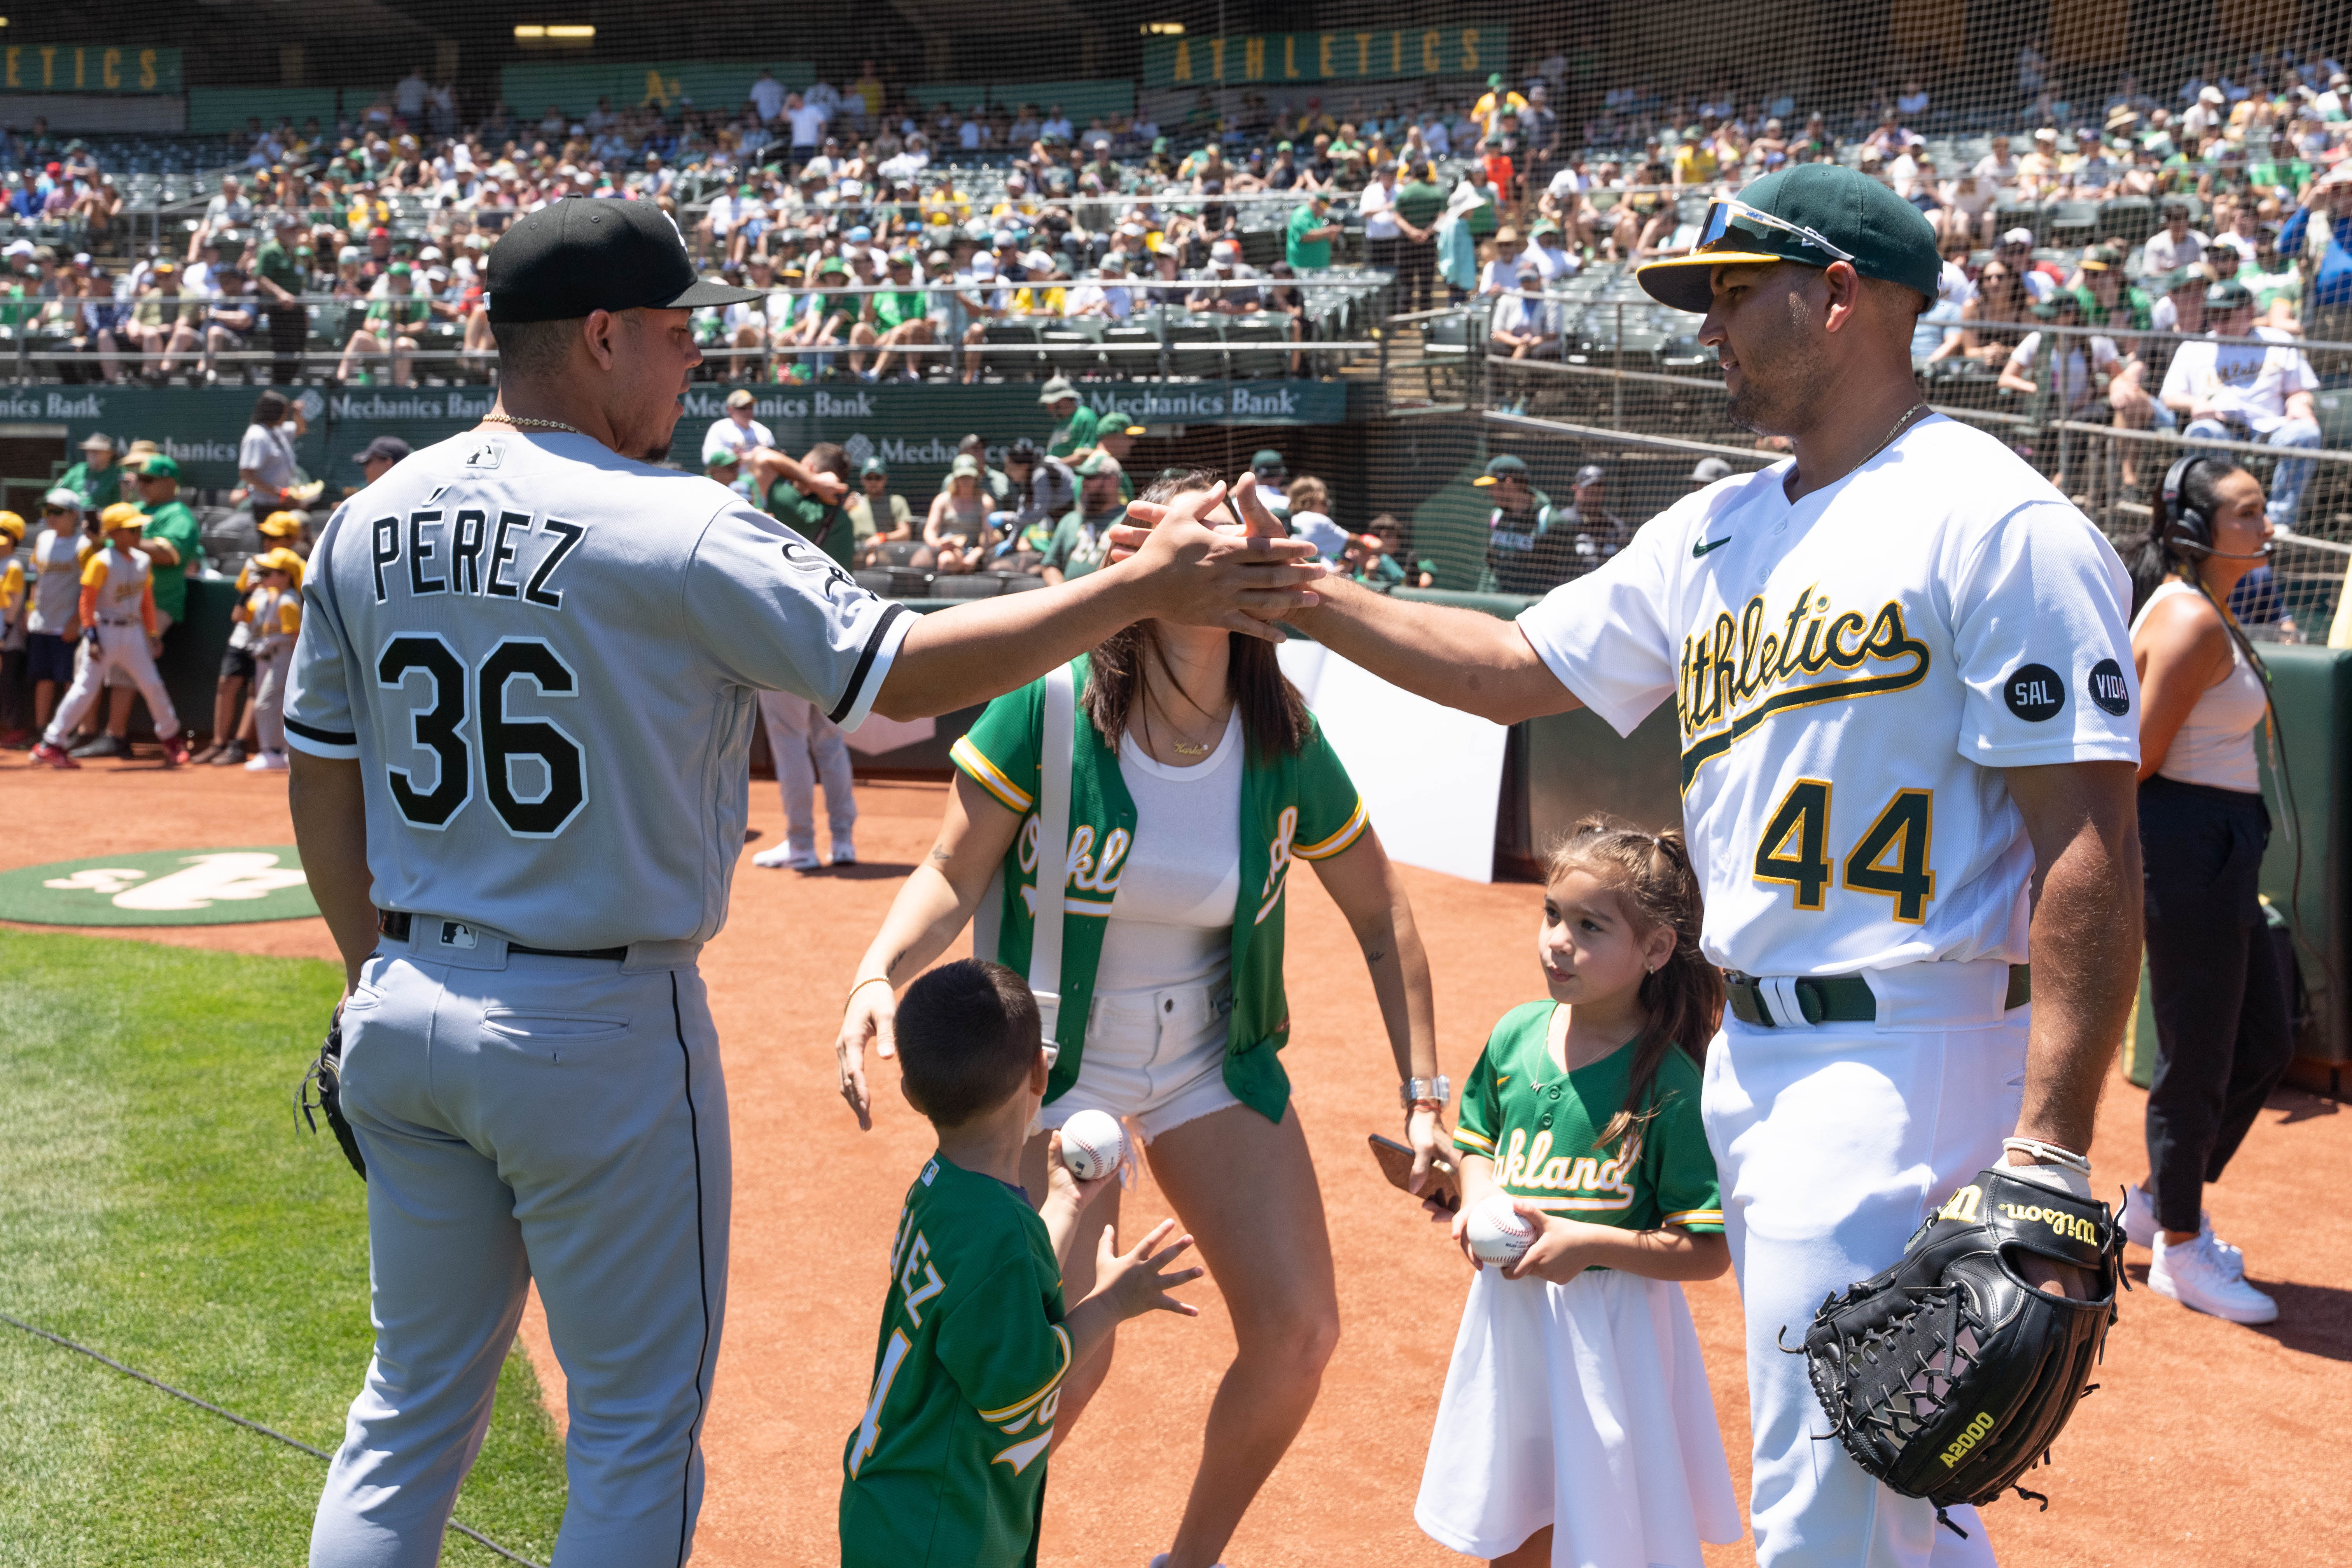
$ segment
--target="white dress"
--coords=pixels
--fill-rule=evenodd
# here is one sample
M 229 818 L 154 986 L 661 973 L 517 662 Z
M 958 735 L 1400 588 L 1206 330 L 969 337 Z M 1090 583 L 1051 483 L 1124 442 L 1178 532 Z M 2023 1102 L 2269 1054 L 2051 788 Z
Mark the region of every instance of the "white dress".
M 1616 1270 L 1589 1269 L 1566 1285 L 1532 1279 L 1512 1281 L 1491 1265 L 1474 1276 L 1439 1408 L 1414 1517 L 1431 1537 L 1470 1556 L 1491 1559 L 1515 1550 L 1538 1530 L 1553 1525 L 1553 1568 L 1702 1568 L 1701 1542 L 1737 1543 L 1744 1533 L 1695 1328 L 1680 1285 Z

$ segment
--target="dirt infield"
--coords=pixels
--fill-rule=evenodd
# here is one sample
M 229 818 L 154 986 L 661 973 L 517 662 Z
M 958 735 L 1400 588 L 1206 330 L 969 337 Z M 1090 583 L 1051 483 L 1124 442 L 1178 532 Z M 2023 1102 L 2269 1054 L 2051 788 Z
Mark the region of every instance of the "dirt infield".
M 806 878 L 744 867 L 730 926 L 704 959 L 729 1066 L 737 1166 L 730 1317 L 708 1428 L 709 1490 L 696 1562 L 720 1567 L 831 1563 L 841 1446 L 863 1408 L 897 1204 L 930 1145 L 883 1068 L 876 1131 L 862 1135 L 835 1093 L 829 1047 L 841 994 L 899 878 L 930 844 L 941 795 L 933 785 L 861 788 L 860 868 Z M 2352 1168 L 2352 1121 L 2336 1102 L 2283 1090 L 2209 1202 L 2223 1232 L 2246 1248 L 2252 1278 L 2281 1300 L 2281 1323 L 2250 1331 L 2189 1313 L 2142 1289 L 2127 1298 L 2098 1382 L 2036 1486 L 2054 1499 L 2048 1513 L 2011 1500 L 1988 1512 L 1993 1542 L 2011 1568 L 2342 1563 L 2333 1453 L 2352 1405 L 2352 1237 L 2306 1189 Z M 1339 1271 L 1344 1334 L 1315 1415 L 1226 1553 L 1232 1564 L 1462 1563 L 1413 1529 L 1410 1509 L 1467 1276 L 1412 1205 L 1381 1182 L 1362 1147 L 1367 1131 L 1395 1131 L 1393 1075 L 1370 990 L 1337 911 L 1309 876 L 1295 884 L 1290 977 L 1295 1037 L 1285 1056 L 1323 1182 Z M 1043 1563 L 1140 1565 L 1172 1535 L 1231 1331 L 1204 1283 L 1198 1322 L 1155 1317 L 1128 1329 L 1112 1379 L 1053 1467 Z M 67 775 L 29 769 L 12 752 L 0 759 L 0 782 L 24 830 L 0 845 L 0 868 L 109 852 L 290 841 L 281 777 L 102 763 Z M 1407 872 L 1436 976 L 1442 1061 L 1458 1081 L 1496 1016 L 1538 993 L 1529 946 L 1535 903 L 1527 887 L 1485 887 Z M 1727 1279 L 1689 1291 L 1744 1495 L 1745 1405 L 1737 1294 Z M 242 952 L 331 956 L 322 924 L 308 921 L 100 932 Z M 2140 1175 L 2140 1093 L 2113 1080 L 2095 1151 L 2102 1186 Z M 772 845 L 782 828 L 774 788 L 754 786 L 751 822 Z M 1147 1222 L 1166 1211 L 1148 1180 L 1128 1212 Z M 541 1336 L 533 1356 L 551 1391 L 562 1384 Z M 1717 1548 L 1710 1563 L 1746 1562 L 1744 1548 Z

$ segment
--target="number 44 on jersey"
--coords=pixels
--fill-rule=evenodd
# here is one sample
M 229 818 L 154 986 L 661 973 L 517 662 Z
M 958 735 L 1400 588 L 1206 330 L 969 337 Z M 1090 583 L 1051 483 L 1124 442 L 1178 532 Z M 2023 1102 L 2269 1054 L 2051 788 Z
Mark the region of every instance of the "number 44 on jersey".
M 1892 919 L 1906 925 L 1925 922 L 1927 904 L 1935 895 L 1935 874 L 1928 865 L 1932 826 L 1932 790 L 1899 789 L 1883 806 L 1874 822 L 1844 857 L 1841 868 L 1832 866 L 1828 840 L 1832 785 L 1826 780 L 1801 778 L 1790 786 L 1767 822 L 1754 856 L 1753 873 L 1758 881 L 1784 883 L 1791 887 L 1796 910 L 1820 911 L 1837 871 L 1842 869 L 1843 888 L 1893 900 Z

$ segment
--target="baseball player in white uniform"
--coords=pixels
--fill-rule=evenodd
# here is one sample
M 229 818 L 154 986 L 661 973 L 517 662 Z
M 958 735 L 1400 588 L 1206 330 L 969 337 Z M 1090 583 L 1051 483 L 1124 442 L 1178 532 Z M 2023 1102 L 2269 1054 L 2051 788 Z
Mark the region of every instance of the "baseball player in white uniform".
M 160 629 L 153 598 L 152 563 L 137 547 L 147 518 L 133 504 L 119 501 L 100 512 L 103 544 L 82 561 L 79 620 L 90 645 L 89 654 L 78 666 L 71 686 L 32 754 L 37 762 L 65 770 L 80 766 L 64 749 L 76 726 L 91 711 L 112 670 L 126 673 L 147 700 L 167 766 L 185 763 L 189 752 L 172 702 L 153 661 L 160 646 Z
M 1794 460 L 1711 484 L 1650 521 L 1613 560 L 1528 608 L 1515 624 L 1334 584 L 1299 621 L 1321 643 L 1409 689 L 1505 722 L 1586 704 L 1624 733 L 1671 698 L 1680 730 L 1683 822 L 1706 890 L 1703 950 L 1727 972 L 1729 1011 L 1709 1049 L 1702 1106 L 1747 1315 L 1756 1549 L 1764 1564 L 1853 1568 L 1992 1563 L 1974 1510 L 1950 1510 L 1958 1531 L 1937 1529 L 1934 1508 L 1872 1480 L 1832 1439 L 1795 1347 L 1824 1298 L 1894 1262 L 1923 1217 L 1981 1168 L 2006 1161 L 2021 1175 L 2087 1195 L 2087 1152 L 2101 1079 L 2129 1008 L 2139 959 L 2135 689 L 2123 565 L 2091 522 L 1992 437 L 1927 413 L 1910 370 L 1906 342 L 1937 286 L 1937 247 L 1925 219 L 1874 180 L 1814 164 L 1767 178 L 1713 205 L 1700 251 L 1640 274 L 1654 297 L 1707 315 L 1700 339 L 1719 350 L 1736 419 L 1795 441 Z M 2039 1280 L 2087 1295 L 2054 1270 Z
M 398 1568 L 436 1563 L 452 1502 L 478 1447 L 529 1279 L 536 1279 L 569 1386 L 568 1506 L 552 1560 L 561 1568 L 682 1563 L 703 1485 L 699 1441 L 723 1321 L 730 1205 L 729 1123 L 717 1041 L 695 954 L 721 924 L 748 810 L 748 744 L 758 690 L 792 691 L 852 728 L 875 707 L 909 718 L 974 703 L 1028 681 L 1144 615 L 1236 626 L 1310 601 L 1301 548 L 1183 528 L 1126 571 L 925 619 L 873 597 L 803 539 L 718 484 L 639 460 L 667 450 L 695 363 L 690 310 L 750 296 L 698 280 L 674 226 L 653 204 L 570 201 L 522 217 L 488 256 L 490 317 L 501 351 L 500 400 L 479 428 L 415 453 L 335 512 L 310 555 L 287 714 L 295 826 L 305 869 L 345 961 L 341 1100 L 367 1168 L 375 1352 L 325 1486 L 312 1532 L 312 1563 Z

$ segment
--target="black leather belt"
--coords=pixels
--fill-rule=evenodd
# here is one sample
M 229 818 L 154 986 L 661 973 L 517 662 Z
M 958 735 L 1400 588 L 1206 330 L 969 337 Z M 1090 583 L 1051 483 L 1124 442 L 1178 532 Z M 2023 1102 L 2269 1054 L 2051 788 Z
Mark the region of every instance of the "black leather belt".
M 629 950 L 625 945 L 594 950 L 550 950 L 509 942 L 507 947 L 508 953 L 571 959 L 616 962 L 625 960 Z M 415 917 L 405 911 L 378 910 L 378 927 L 381 933 L 398 942 L 409 940 Z
M 1790 984 L 1805 1024 L 1869 1022 L 1876 1020 L 1875 997 L 1866 980 L 1857 973 L 1836 976 L 1795 978 Z M 1725 971 L 1727 1005 L 1735 1017 L 1755 1027 L 1786 1026 L 1771 1016 L 1767 991 L 1759 978 L 1738 972 Z M 2030 964 L 2013 964 L 2009 967 L 2009 981 L 2004 1011 L 2022 1005 L 2031 1000 Z

